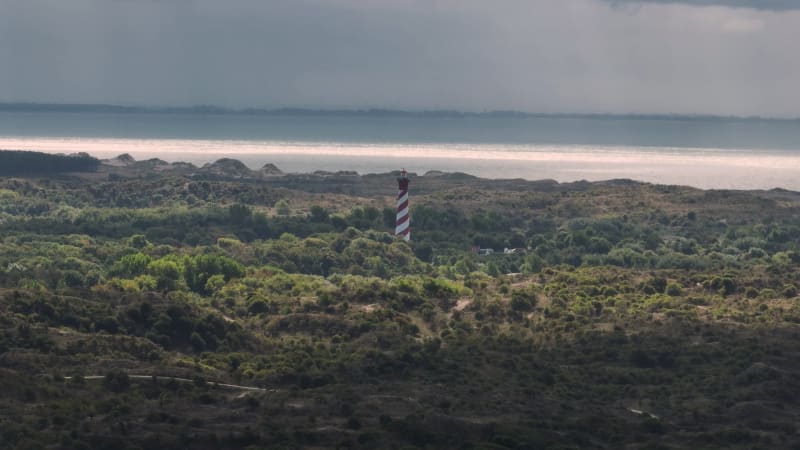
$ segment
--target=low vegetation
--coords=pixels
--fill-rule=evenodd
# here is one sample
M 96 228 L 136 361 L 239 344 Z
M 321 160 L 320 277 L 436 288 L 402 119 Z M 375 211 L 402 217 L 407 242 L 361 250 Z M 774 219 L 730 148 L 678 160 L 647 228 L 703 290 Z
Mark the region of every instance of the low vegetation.
M 85 449 L 238 448 L 789 448 L 799 445 L 797 396 L 800 392 L 799 331 L 800 194 L 782 191 L 758 192 L 712 191 L 624 182 L 564 184 L 490 181 L 439 174 L 412 178 L 412 243 L 397 241 L 393 235 L 393 174 L 355 178 L 350 174 L 289 175 L 248 180 L 163 173 L 126 175 L 117 169 L 112 178 L 3 178 L 0 187 L 0 447 Z

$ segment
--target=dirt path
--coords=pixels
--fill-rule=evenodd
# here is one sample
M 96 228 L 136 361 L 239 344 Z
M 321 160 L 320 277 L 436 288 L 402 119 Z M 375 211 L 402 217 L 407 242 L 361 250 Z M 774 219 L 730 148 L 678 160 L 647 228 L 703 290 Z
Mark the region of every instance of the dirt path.
M 278 392 L 278 389 L 270 389 L 239 385 L 213 382 L 214 381 L 206 381 L 207 385 L 232 389 L 263 392 Z M 194 383 L 195 380 L 183 378 L 167 376 L 149 375 L 128 375 L 129 379 L 146 380 L 151 380 L 154 378 L 162 380 L 172 380 L 185 383 Z M 81 377 L 85 380 L 97 380 L 104 379 L 105 375 L 89 375 Z M 74 378 L 72 377 L 63 377 L 67 380 Z

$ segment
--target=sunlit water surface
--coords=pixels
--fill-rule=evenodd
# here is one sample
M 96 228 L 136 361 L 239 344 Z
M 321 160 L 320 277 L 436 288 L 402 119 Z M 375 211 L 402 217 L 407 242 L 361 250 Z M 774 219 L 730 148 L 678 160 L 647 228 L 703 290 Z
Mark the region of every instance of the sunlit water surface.
M 32 150 L 59 153 L 85 152 L 101 158 L 110 158 L 127 152 L 137 159 L 159 158 L 169 162 L 184 161 L 202 165 L 223 157 L 238 159 L 255 170 L 270 162 L 285 172 L 301 172 L 350 170 L 362 173 L 380 173 L 402 168 L 421 174 L 431 170 L 468 173 L 487 178 L 553 179 L 562 182 L 582 180 L 595 181 L 623 178 L 663 184 L 687 185 L 703 188 L 762 189 L 781 188 L 800 191 L 800 152 L 773 149 L 657 147 L 553 144 L 419 143 L 350 143 L 311 141 L 117 138 L 70 137 L 0 136 L 0 149 Z

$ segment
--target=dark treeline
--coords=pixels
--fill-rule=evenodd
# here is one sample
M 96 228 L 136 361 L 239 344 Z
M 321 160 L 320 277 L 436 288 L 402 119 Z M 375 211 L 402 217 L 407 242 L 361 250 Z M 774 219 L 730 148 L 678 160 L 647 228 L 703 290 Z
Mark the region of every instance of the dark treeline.
M 4 150 L 0 150 L 0 175 L 7 176 L 38 174 L 49 174 L 71 172 L 93 172 L 97 170 L 99 165 L 99 160 L 86 154 L 70 155 L 71 156 L 49 154 L 37 152 Z

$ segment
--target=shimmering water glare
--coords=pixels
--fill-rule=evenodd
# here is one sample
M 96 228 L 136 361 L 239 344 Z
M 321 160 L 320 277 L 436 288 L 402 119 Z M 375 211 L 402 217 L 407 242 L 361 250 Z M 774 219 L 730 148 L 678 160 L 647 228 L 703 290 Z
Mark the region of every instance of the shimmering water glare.
M 160 158 L 167 161 L 184 161 L 202 165 L 222 157 L 236 158 L 255 169 L 272 162 L 285 172 L 299 172 L 351 170 L 364 174 L 385 172 L 403 167 L 420 175 L 430 170 L 467 173 L 489 178 L 553 179 L 564 182 L 582 180 L 595 181 L 624 178 L 656 183 L 686 185 L 704 188 L 759 189 L 781 188 L 800 191 L 800 121 L 757 121 L 528 118 L 382 118 L 360 117 L 207 116 L 140 114 L 0 113 L 0 148 L 64 153 L 85 152 L 106 159 L 127 152 L 137 159 Z

